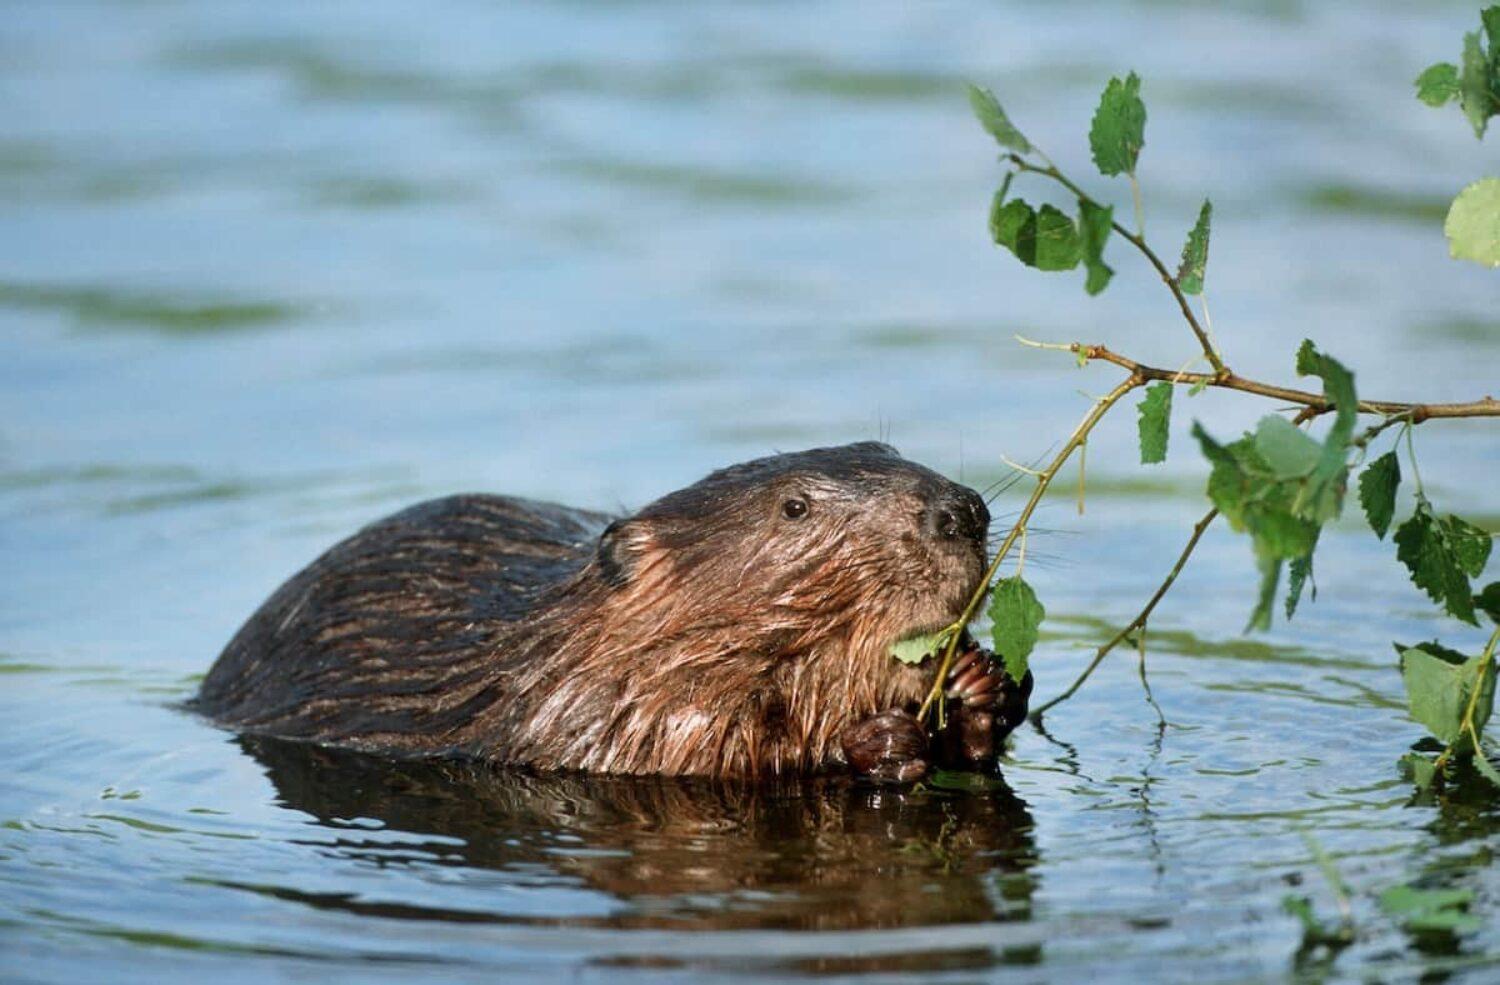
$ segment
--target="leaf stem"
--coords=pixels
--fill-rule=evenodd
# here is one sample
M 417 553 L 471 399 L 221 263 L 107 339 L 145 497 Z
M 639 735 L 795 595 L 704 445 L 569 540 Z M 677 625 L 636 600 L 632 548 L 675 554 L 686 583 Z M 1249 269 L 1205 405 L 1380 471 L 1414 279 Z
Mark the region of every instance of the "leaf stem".
M 1136 617 L 1106 642 L 1099 647 L 1089 664 L 1074 682 L 1063 692 L 1032 711 L 1030 716 L 1033 721 L 1039 722 L 1047 711 L 1071 697 L 1093 673 L 1108 654 L 1135 631 L 1143 629 L 1156 606 L 1166 594 L 1182 570 L 1203 534 L 1219 514 L 1218 508 L 1212 508 L 1196 523 L 1191 536 L 1167 576 Z
M 1144 239 L 1144 228 L 1142 196 L 1138 179 L 1134 172 L 1129 172 L 1128 176 L 1132 192 L 1137 234 L 1140 238 Z
M 1408 456 L 1412 469 L 1414 482 L 1416 489 L 1416 495 L 1420 498 L 1425 498 L 1425 493 L 1417 462 L 1412 434 L 1416 421 L 1411 421 L 1406 425 L 1403 434 L 1406 441 Z
M 1351 441 L 1351 445 L 1365 451 L 1372 440 L 1387 429 L 1398 424 L 1411 424 L 1408 415 L 1402 414 L 1388 415 L 1385 420 L 1373 425 Z

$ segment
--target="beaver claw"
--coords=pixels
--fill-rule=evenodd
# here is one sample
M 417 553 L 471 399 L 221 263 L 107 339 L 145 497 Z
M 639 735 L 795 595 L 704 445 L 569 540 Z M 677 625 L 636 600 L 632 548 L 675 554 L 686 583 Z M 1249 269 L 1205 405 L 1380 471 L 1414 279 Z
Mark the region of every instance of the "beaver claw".
M 889 710 L 848 727 L 840 738 L 846 760 L 856 772 L 881 782 L 907 783 L 917 780 L 926 774 L 928 767 L 927 757 L 928 741 L 925 730 L 914 716 L 903 710 Z
M 1018 685 L 1006 672 L 1000 659 L 970 640 L 949 672 L 944 692 L 948 702 L 944 727 L 933 735 L 935 757 L 929 753 L 929 734 L 909 711 L 896 709 L 877 714 L 847 728 L 840 738 L 846 760 L 855 772 L 880 782 L 909 783 L 925 776 L 933 759 L 950 768 L 985 770 L 993 766 L 1006 737 L 1025 719 L 1034 680 L 1029 671 Z
M 966 767 L 986 767 L 994 761 L 1005 738 L 1025 719 L 1033 683 L 1032 675 L 1028 672 L 1019 684 L 1013 681 L 994 654 L 971 642 L 950 670 L 944 694 L 950 701 L 946 724 L 940 735 L 945 759 Z

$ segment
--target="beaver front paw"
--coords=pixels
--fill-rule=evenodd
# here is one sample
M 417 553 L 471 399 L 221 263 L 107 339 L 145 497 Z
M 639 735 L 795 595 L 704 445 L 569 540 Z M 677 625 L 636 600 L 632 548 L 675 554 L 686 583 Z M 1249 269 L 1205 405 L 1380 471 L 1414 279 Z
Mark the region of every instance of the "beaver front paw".
M 945 727 L 939 732 L 945 763 L 972 768 L 985 768 L 992 764 L 998 755 L 1004 740 L 1026 717 L 1033 679 L 1029 671 L 1019 684 L 1013 681 L 995 655 L 971 642 L 950 669 L 944 695 L 949 699 Z
M 855 772 L 881 782 L 907 783 L 917 780 L 926 774 L 928 767 L 927 755 L 928 743 L 926 732 L 914 716 L 903 710 L 890 710 L 868 718 L 847 728 L 840 738 L 846 760 Z

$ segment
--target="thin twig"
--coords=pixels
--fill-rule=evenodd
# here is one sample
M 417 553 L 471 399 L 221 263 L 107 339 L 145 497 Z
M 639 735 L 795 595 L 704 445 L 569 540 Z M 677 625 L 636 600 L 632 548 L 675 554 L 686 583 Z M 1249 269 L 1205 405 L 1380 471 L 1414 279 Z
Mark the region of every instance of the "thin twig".
M 1367 429 L 1351 441 L 1351 445 L 1364 450 L 1374 438 L 1387 429 L 1398 424 L 1409 423 L 1409 417 L 1399 414 L 1390 416 Z
M 1157 714 L 1159 728 L 1164 729 L 1167 723 L 1161 707 L 1155 698 L 1147 676 L 1146 662 L 1147 650 L 1146 646 L 1147 630 L 1147 625 L 1143 623 L 1137 631 L 1136 638 L 1138 653 L 1138 675 L 1147 701 Z M 1158 733 L 1158 742 L 1161 737 Z
M 1219 514 L 1215 507 L 1202 517 L 1195 525 L 1191 536 L 1170 572 L 1137 616 L 1099 648 L 1089 664 L 1074 682 L 1062 693 L 1046 702 L 1032 712 L 1030 717 L 1035 721 L 1040 721 L 1045 712 L 1073 695 L 1091 675 L 1107 655 L 1118 645 L 1144 626 L 1157 605 L 1166 594 L 1180 573 L 1205 531 Z
M 1072 454 L 1087 438 L 1090 431 L 1118 401 L 1145 382 L 1144 378 L 1133 374 L 1095 403 L 1051 462 L 1037 477 L 1036 486 L 998 550 L 980 582 L 952 627 L 963 628 L 973 619 L 1000 566 L 1022 533 L 1053 480 Z M 947 675 L 955 657 L 961 634 L 955 631 L 948 640 L 931 687 L 919 710 L 917 717 L 921 721 L 942 694 Z
M 1035 477 L 1040 477 L 1043 473 L 1039 470 L 1019 464 L 1002 454 L 1000 457 L 1001 461 L 1008 467 L 1018 472 Z

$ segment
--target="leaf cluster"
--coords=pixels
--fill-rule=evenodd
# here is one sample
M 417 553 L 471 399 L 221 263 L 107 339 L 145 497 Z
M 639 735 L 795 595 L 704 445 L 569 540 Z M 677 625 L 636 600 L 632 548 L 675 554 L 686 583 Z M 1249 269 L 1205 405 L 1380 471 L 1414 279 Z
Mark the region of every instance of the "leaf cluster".
M 1008 197 L 1014 172 L 1008 174 L 992 200 L 989 226 L 992 239 L 1026 265 L 1044 271 L 1069 271 L 1082 265 L 1086 270 L 1085 291 L 1092 296 L 1106 289 L 1115 271 L 1103 260 L 1105 246 L 1114 227 L 1113 206 L 1105 206 L 1082 194 L 1076 196 L 1076 219 L 1050 203 L 1035 207 L 1025 200 Z M 1111 79 L 1103 93 L 1090 130 L 1090 143 L 1097 166 L 1104 175 L 1133 174 L 1144 142 L 1145 108 L 1139 94 L 1140 80 L 1133 72 L 1125 80 Z M 1016 155 L 1030 154 L 1036 149 L 1011 121 L 991 91 L 970 84 L 969 93 L 971 108 L 982 126 L 1000 146 Z M 1203 256 L 1206 261 L 1206 230 Z
M 1500 114 L 1500 5 L 1491 5 L 1480 12 L 1482 31 L 1466 32 L 1460 64 L 1441 62 L 1427 67 L 1414 81 L 1418 99 L 1430 106 L 1439 107 L 1456 101 L 1478 138 L 1484 137 L 1489 118 Z
M 1398 547 L 1398 559 L 1409 569 L 1413 582 L 1454 617 L 1474 625 L 1478 624 L 1470 579 L 1483 573 L 1491 552 L 1492 540 L 1487 532 L 1452 514 L 1438 517 L 1424 495 L 1419 494 L 1414 514 L 1396 530 L 1394 539 Z
M 1470 740 L 1469 729 L 1482 730 L 1491 715 L 1495 675 L 1493 663 L 1481 656 L 1468 658 L 1433 641 L 1408 647 L 1397 646 L 1403 678 L 1407 689 L 1412 717 L 1427 728 L 1438 739 L 1459 751 L 1472 751 L 1472 745 L 1465 750 L 1465 743 Z
M 1207 486 L 1208 496 L 1234 529 L 1250 535 L 1261 576 L 1260 590 L 1247 628 L 1268 629 L 1283 566 L 1290 561 L 1293 571 L 1285 608 L 1290 617 L 1312 572 L 1312 559 L 1323 525 L 1340 515 L 1346 488 L 1357 403 L 1353 376 L 1340 362 L 1318 351 L 1311 342 L 1304 342 L 1297 356 L 1298 372 L 1322 378 L 1325 396 L 1335 408 L 1334 421 L 1321 442 L 1278 414 L 1264 416 L 1255 430 L 1228 444 L 1220 444 L 1196 421 L 1192 432 L 1212 467 Z
M 1417 98 L 1435 108 L 1456 101 L 1479 140 L 1484 137 L 1490 118 L 1500 114 L 1500 5 L 1491 5 L 1480 11 L 1481 30 L 1465 34 L 1460 64 L 1443 62 L 1430 65 L 1415 80 Z M 1490 177 L 1470 184 L 1454 199 L 1443 224 L 1453 258 L 1470 260 L 1487 266 L 1500 267 L 1500 178 Z
M 1351 478 L 1359 468 L 1374 437 L 1398 423 L 1410 449 L 1415 416 L 1390 417 L 1356 438 L 1360 404 L 1352 371 L 1308 340 L 1295 352 L 1295 372 L 1321 381 L 1322 401 L 1309 401 L 1295 419 L 1271 413 L 1235 440 L 1220 441 L 1196 420 L 1191 431 L 1210 466 L 1206 495 L 1233 529 L 1248 536 L 1261 578 L 1247 629 L 1268 629 L 1283 575 L 1288 574 L 1283 610 L 1290 620 L 1313 579 L 1313 559 L 1323 528 L 1340 517 Z M 1052 272 L 1086 268 L 1086 293 L 1100 294 L 1114 276 L 1104 252 L 1114 231 L 1145 255 L 1173 293 L 1215 374 L 1194 374 L 1193 396 L 1206 384 L 1234 385 L 1231 375 L 1187 301 L 1205 291 L 1213 213 L 1212 203 L 1204 199 L 1173 274 L 1144 241 L 1137 174 L 1145 141 L 1146 110 L 1140 78 L 1133 72 L 1106 83 L 1087 134 L 1093 162 L 1103 177 L 1127 176 L 1136 200 L 1137 232 L 1132 234 L 1115 222 L 1113 207 L 1101 204 L 1068 178 L 1014 125 L 991 91 L 970 86 L 970 104 L 982 127 L 995 139 L 1010 167 L 993 197 L 989 215 L 990 237 L 1028 267 Z M 1476 769 L 1500 783 L 1500 776 L 1483 756 L 1483 734 L 1493 709 L 1498 630 L 1479 656 L 1466 656 L 1433 643 L 1397 647 L 1412 717 L 1446 745 L 1436 760 L 1414 753 L 1402 761 L 1419 785 L 1437 783 L 1453 755 L 1473 756 Z M 1490 534 L 1455 515 L 1439 515 L 1423 490 L 1412 461 L 1416 508 L 1394 528 L 1395 554 L 1414 582 L 1451 616 L 1476 626 L 1481 612 L 1500 623 L 1500 581 L 1473 591 L 1492 553 Z M 1483 33 L 1466 36 L 1463 64 L 1432 66 L 1417 79 L 1418 96 L 1433 106 L 1457 100 L 1479 136 L 1500 109 L 1500 5 L 1482 11 Z M 1081 366 L 1098 357 L 1134 367 L 1134 377 L 1099 402 L 1052 466 L 1041 474 L 1033 505 L 1072 451 L 1083 446 L 1094 423 L 1125 393 L 1150 381 L 1136 407 L 1140 462 L 1153 465 L 1166 459 L 1176 377 L 1120 360 L 1096 347 L 1042 345 L 1074 350 Z M 1024 677 L 1046 610 L 1019 572 L 990 585 L 994 648 L 1013 678 Z M 1455 255 L 1500 265 L 1500 179 L 1485 179 L 1459 195 L 1445 225 Z M 1358 476 L 1358 501 L 1373 532 L 1383 540 L 1395 524 L 1402 469 L 1394 449 L 1374 457 Z M 1038 175 L 1066 189 L 1076 207 L 1071 212 L 1048 201 L 1035 205 L 1010 193 L 1016 177 Z M 1210 512 L 1152 602 L 1131 626 L 1140 629 L 1214 513 Z M 915 663 L 944 640 L 905 641 L 892 652 Z M 1323 932 L 1303 900 L 1288 903 L 1316 938 Z M 1331 418 L 1319 437 L 1304 426 L 1325 413 Z M 1449 920 L 1434 903 L 1425 919 Z M 1271 396 L 1275 387 L 1234 386 Z

